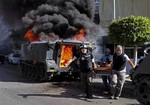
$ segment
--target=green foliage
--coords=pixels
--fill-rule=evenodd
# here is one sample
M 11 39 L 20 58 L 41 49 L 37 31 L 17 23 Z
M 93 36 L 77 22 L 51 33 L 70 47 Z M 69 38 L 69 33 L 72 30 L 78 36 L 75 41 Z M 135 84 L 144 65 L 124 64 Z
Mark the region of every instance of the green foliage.
M 119 20 L 114 20 L 108 27 L 109 31 L 109 35 L 108 35 L 111 42 L 115 44 L 130 45 L 139 45 L 144 43 L 145 42 L 149 42 L 150 40 L 150 19 L 146 18 L 148 17 L 144 17 L 138 16 L 139 17 L 131 16 L 130 17 L 126 17 L 118 19 Z

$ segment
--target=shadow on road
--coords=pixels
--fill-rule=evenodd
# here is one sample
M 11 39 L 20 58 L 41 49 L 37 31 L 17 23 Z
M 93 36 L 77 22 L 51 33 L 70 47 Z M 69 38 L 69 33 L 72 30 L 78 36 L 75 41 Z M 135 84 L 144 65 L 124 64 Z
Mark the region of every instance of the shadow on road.
M 53 92 L 40 93 L 24 94 L 18 94 L 18 96 L 20 96 L 24 98 L 33 97 L 45 97 L 60 98 L 73 98 L 89 102 L 92 102 L 92 99 L 108 99 L 107 97 L 95 94 L 95 91 L 93 97 L 94 98 L 90 99 L 84 98 L 84 93 L 83 95 L 82 87 L 81 83 L 77 83 L 73 82 L 75 83 L 51 83 L 54 85 L 58 87 L 66 88 L 65 89 L 65 90 L 58 94 L 57 92 L 57 94 Z
M 24 98 L 33 97 L 45 97 L 60 98 L 73 98 L 85 101 L 91 102 L 92 100 L 92 99 L 88 99 L 84 98 L 84 95 L 82 90 L 82 86 L 80 82 L 54 82 L 56 83 L 52 82 L 52 85 L 57 87 L 61 87 L 64 88 L 64 91 L 60 92 L 62 93 L 56 94 L 54 92 L 50 92 L 48 91 L 45 93 L 39 93 L 23 94 L 18 94 L 18 96 L 20 96 Z M 103 94 L 104 88 L 103 84 L 99 82 L 100 83 L 93 83 L 93 97 L 94 95 L 93 99 L 94 99 L 106 99 L 111 100 L 109 99 L 110 95 L 105 95 Z M 121 98 L 126 98 L 135 99 L 133 94 L 129 92 L 131 92 L 132 91 L 125 89 L 127 88 L 125 88 L 122 94 Z M 129 103 L 128 105 L 130 105 Z

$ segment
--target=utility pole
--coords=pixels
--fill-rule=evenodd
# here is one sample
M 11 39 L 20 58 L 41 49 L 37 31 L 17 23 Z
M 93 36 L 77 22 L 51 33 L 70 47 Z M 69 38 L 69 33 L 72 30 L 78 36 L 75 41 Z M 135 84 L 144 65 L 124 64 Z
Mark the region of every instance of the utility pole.
M 116 3 L 115 5 L 116 1 L 114 0 L 113 1 L 113 18 L 115 21 L 116 17 L 116 12 L 115 7 L 116 9 Z
M 117 19 L 116 18 L 116 12 L 115 7 L 116 9 L 116 3 L 115 5 L 116 1 L 117 0 L 113 0 L 113 20 Z M 114 46 L 114 54 L 115 52 L 115 44 Z

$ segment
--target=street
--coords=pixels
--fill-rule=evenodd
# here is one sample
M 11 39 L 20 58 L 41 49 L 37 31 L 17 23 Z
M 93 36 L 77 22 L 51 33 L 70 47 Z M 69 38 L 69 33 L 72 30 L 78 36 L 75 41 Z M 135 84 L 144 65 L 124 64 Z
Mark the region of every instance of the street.
M 41 83 L 39 83 L 23 78 L 21 74 L 17 65 L 10 65 L 6 63 L 4 65 L 0 64 L 0 95 L 1 93 L 0 101 L 0 105 L 139 105 L 139 103 L 135 98 L 133 85 L 130 89 L 131 82 L 130 81 L 126 81 L 121 98 L 118 100 L 112 100 L 107 98 L 110 96 L 105 96 L 102 94 L 103 88 L 103 84 L 102 84 L 100 79 L 93 79 L 93 90 L 94 98 L 92 99 L 85 99 L 83 96 L 82 88 L 80 83 L 78 82 L 72 81 L 67 82 L 67 80 L 61 82 L 53 81 L 49 81 Z

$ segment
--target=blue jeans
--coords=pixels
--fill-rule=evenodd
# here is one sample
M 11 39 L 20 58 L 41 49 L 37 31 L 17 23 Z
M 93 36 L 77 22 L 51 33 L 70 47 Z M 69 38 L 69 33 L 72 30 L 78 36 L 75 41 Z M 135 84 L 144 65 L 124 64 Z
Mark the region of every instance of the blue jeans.
M 105 90 L 109 90 L 110 86 L 110 84 L 111 80 L 109 75 L 102 75 L 101 78 L 102 76 L 102 80 L 105 87 Z

